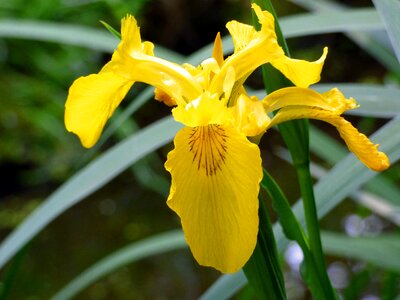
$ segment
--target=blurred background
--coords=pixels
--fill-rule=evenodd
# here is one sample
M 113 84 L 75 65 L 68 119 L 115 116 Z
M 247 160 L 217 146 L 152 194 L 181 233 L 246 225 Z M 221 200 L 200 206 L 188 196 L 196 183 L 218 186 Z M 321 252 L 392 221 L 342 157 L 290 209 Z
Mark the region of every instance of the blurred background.
M 0 241 L 4 238 L 53 191 L 85 165 L 139 127 L 143 127 L 169 114 L 169 109 L 154 101 L 148 102 L 96 152 L 84 149 L 76 137 L 65 130 L 63 122 L 63 110 L 68 88 L 77 77 L 98 71 L 109 58 L 110 54 L 78 46 L 13 38 L 0 37 Z M 140 171 L 140 166 L 126 171 L 56 219 L 20 252 L 0 273 L 0 299 L 47 299 L 83 270 L 108 254 L 128 244 L 151 235 L 180 227 L 179 220 L 165 204 L 168 191 L 169 178 L 162 165 L 171 146 L 167 145 L 145 160 L 153 172 L 145 178 Z M 251 24 L 250 3 L 244 0 L 32 0 L 9 0 L 0 2 L 0 19 L 45 21 L 86 26 L 106 31 L 100 19 L 119 30 L 120 19 L 128 13 L 136 17 L 141 27 L 142 38 L 184 55 L 188 55 L 212 42 L 217 32 L 226 35 L 225 22 L 234 19 Z M 186 249 L 152 257 L 118 270 L 94 284 L 79 295 L 77 299 L 195 299 L 221 275 L 215 270 L 198 266 Z M 313 60 L 320 56 L 323 46 L 328 46 L 330 51 L 322 76 L 322 82 L 348 82 L 381 83 L 393 76 L 374 59 L 342 34 L 326 35 L 289 39 L 288 43 L 294 57 Z M 344 290 L 352 279 L 364 283 L 363 297 L 379 295 L 388 280 L 398 280 L 398 275 L 363 263 L 330 257 L 329 264 L 334 286 Z M 321 221 L 324 229 L 343 231 L 356 235 L 365 232 L 374 234 L 393 229 L 393 225 L 351 201 L 345 201 Z M 264 165 L 275 176 L 289 198 L 295 202 L 299 195 L 294 171 L 289 164 L 276 155 L 276 147 L 284 144 L 276 131 L 271 131 L 262 141 Z M 291 245 L 283 256 L 291 299 L 305 299 L 309 297 L 302 284 L 298 272 L 301 253 L 296 245 Z M 352 122 L 362 131 L 368 135 L 385 122 L 377 119 L 351 117 Z M 278 15 L 282 16 L 305 12 L 303 8 L 289 1 L 275 1 Z M 372 6 L 370 1 L 349 1 L 338 1 L 353 7 Z M 262 88 L 261 76 L 250 77 L 249 85 L 256 89 Z M 136 83 L 122 108 L 145 86 Z M 149 180 L 154 175 L 160 184 L 158 189 L 153 189 Z M 393 180 L 399 182 L 398 165 L 391 170 Z M 333 128 L 317 123 L 322 128 L 338 138 Z M 271 210 L 271 218 L 277 219 Z

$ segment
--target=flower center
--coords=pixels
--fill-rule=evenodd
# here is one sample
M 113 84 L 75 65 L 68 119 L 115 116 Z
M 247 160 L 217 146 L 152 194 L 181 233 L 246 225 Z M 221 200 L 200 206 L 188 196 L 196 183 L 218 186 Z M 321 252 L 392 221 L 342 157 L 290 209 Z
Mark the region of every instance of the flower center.
M 197 164 L 197 169 L 205 171 L 206 176 L 210 176 L 215 175 L 218 170 L 222 170 L 222 165 L 225 161 L 227 148 L 226 144 L 227 136 L 225 130 L 219 125 L 209 125 L 205 126 L 193 127 L 189 140 L 190 151 L 193 153 L 193 163 Z

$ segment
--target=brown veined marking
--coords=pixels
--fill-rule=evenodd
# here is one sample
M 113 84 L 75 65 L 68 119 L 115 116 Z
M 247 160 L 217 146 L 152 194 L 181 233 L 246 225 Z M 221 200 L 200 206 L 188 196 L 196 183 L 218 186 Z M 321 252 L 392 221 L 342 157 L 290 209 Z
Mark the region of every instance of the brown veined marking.
M 194 127 L 190 136 L 189 137 L 189 142 L 190 150 L 193 154 L 193 161 L 197 166 L 197 170 L 203 169 L 208 177 L 209 176 L 215 175 L 219 168 L 220 171 L 225 160 L 227 148 L 226 144 L 227 136 L 224 129 L 219 125 L 208 125 L 204 126 Z

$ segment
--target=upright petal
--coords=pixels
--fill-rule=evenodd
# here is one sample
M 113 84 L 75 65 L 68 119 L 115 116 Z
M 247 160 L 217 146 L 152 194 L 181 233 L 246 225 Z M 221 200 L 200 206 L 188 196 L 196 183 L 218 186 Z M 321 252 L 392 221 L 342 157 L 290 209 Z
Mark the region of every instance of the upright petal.
M 175 149 L 169 153 L 165 167 L 171 173 L 172 179 L 171 191 L 167 203 L 180 217 L 186 239 L 195 258 L 202 265 L 211 266 L 225 273 L 231 273 L 240 269 L 247 261 L 251 255 L 256 244 L 258 229 L 258 201 L 259 183 L 262 177 L 261 159 L 258 147 L 247 140 L 245 136 L 232 127 L 217 125 L 208 125 L 199 127 L 186 127 L 179 131 L 175 138 Z
M 87 148 L 91 147 L 97 142 L 105 124 L 132 86 L 133 82 L 110 72 L 99 72 L 101 73 L 78 78 L 70 88 L 67 100 L 65 106 L 65 112 L 64 119 L 67 130 L 78 135 L 83 146 Z
M 292 107 L 282 108 L 275 116 L 269 126 L 270 127 L 288 120 L 304 118 L 317 119 L 327 122 L 336 127 L 349 149 L 351 151 L 356 155 L 358 159 L 362 162 L 369 168 L 375 171 L 382 171 L 388 168 L 390 164 L 389 160 L 385 153 L 378 151 L 378 145 L 373 144 L 365 135 L 361 133 L 342 117 L 330 111 L 317 108 L 303 107 Z

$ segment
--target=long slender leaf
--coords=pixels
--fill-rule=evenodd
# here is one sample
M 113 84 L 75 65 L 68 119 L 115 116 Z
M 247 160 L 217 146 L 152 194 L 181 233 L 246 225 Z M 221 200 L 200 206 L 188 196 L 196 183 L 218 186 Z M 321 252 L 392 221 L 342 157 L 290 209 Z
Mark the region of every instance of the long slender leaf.
M 149 238 L 136 242 L 117 251 L 104 258 L 83 272 L 51 298 L 53 300 L 57 300 L 70 299 L 76 295 L 91 284 L 120 267 L 134 262 L 138 260 L 169 251 L 185 248 L 187 247 L 182 230 L 175 230 L 153 236 Z
M 385 25 L 395 53 L 399 62 L 400 62 L 400 24 L 399 20 L 400 10 L 400 2 L 397 0 L 373 0 L 373 2 L 378 11 L 379 15 L 381 16 L 382 20 Z
M 396 234 L 384 234 L 372 237 L 350 237 L 343 234 L 326 231 L 322 233 L 322 238 L 325 251 L 329 254 L 368 262 L 380 267 L 398 272 L 400 272 L 400 235 Z
M 375 30 L 379 30 L 383 29 L 383 25 L 375 9 L 371 8 L 365 8 L 361 9 L 355 9 L 342 11 L 334 14 L 330 12 L 321 12 L 313 14 L 308 13 L 284 17 L 279 20 L 282 27 L 282 32 L 286 38 L 296 37 L 316 34 L 338 32 L 364 31 Z
M 77 25 L 74 25 L 52 22 L 17 20 L 0 20 L 0 37 L 16 38 L 42 41 L 73 45 L 106 52 L 113 52 L 119 42 L 120 41 L 110 33 L 105 30 L 91 28 Z M 155 51 L 158 56 L 168 58 L 175 61 L 183 61 L 183 57 L 175 52 L 169 50 L 163 47 L 157 46 Z
M 79 201 L 108 182 L 132 164 L 149 153 L 169 142 L 181 126 L 170 117 L 167 117 L 141 130 L 129 138 L 123 141 L 106 152 L 94 161 L 77 173 L 51 195 L 15 230 L 0 244 L 0 268 L 24 245 L 30 240 L 50 222 L 60 214 Z
M 313 187 L 316 193 L 318 214 L 320 219 L 324 216 L 343 200 L 347 196 L 356 191 L 359 187 L 377 174 L 364 167 L 352 154 L 349 154 Z M 400 117 L 397 117 L 375 133 L 371 138 L 381 145 L 381 149 L 387 153 L 393 163 L 397 162 L 400 158 Z M 218 295 L 221 299 L 225 299 L 236 292 L 245 285 L 246 278 L 238 276 L 232 277 L 222 277 L 203 294 L 202 300 L 218 299 L 213 296 Z M 288 242 L 284 237 L 282 230 L 279 224 L 274 224 L 274 231 L 279 250 L 282 251 L 287 246 Z M 300 222 L 304 222 L 301 202 L 297 200 L 297 203 L 293 206 L 295 215 Z M 236 285 L 231 284 L 234 280 Z

